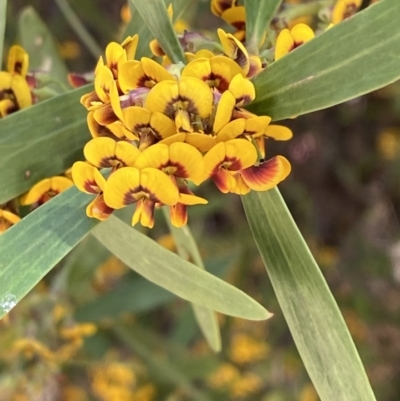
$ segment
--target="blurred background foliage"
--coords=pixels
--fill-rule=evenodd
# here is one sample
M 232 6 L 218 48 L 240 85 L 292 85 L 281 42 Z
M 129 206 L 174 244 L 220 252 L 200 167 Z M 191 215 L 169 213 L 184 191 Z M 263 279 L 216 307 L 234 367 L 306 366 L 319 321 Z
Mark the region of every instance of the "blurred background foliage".
M 273 312 L 275 317 L 265 322 L 249 322 L 219 315 L 224 348 L 220 354 L 213 354 L 202 339 L 188 304 L 132 272 L 93 239 L 89 237 L 66 257 L 0 324 L 0 401 L 92 400 L 105 401 L 207 400 L 318 401 L 317 397 L 303 367 L 253 241 L 238 197 L 223 195 L 211 186 L 205 188 L 209 205 L 191 211 L 190 222 L 208 269 L 247 292 Z M 378 399 L 382 401 L 397 401 L 400 396 L 400 252 L 400 82 L 333 108 L 286 121 L 295 134 L 290 143 L 272 144 L 269 152 L 283 154 L 292 162 L 292 174 L 280 187 L 289 208 L 318 261 L 350 329 Z M 25 6 L 33 6 L 54 36 L 59 52 L 69 71 L 84 73 L 93 70 L 97 60 L 85 47 L 66 20 L 55 0 L 14 0 L 8 2 L 5 51 L 18 40 L 18 17 Z M 112 40 L 119 41 L 129 17 L 125 0 L 70 0 L 69 4 L 102 49 Z M 193 0 L 179 23 L 193 30 L 206 30 L 221 26 L 221 21 L 211 14 L 208 1 Z M 170 250 L 175 247 L 160 214 L 156 227 L 148 234 Z

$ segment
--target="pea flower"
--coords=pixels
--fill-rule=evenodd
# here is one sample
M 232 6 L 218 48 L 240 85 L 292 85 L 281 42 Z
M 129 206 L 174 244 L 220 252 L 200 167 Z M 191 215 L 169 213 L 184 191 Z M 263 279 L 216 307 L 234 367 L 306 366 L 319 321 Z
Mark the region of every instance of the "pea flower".
M 31 91 L 26 79 L 29 63 L 29 57 L 23 48 L 17 45 L 15 45 L 10 48 L 7 65 L 7 71 L 0 71 L 0 118 L 32 105 L 32 98 Z

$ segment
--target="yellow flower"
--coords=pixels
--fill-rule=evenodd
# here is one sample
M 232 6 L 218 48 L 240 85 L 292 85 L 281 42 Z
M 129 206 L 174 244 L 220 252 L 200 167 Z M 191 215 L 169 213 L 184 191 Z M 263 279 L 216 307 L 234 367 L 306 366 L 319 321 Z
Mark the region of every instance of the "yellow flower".
M 236 6 L 237 0 L 212 0 L 211 3 L 211 11 L 217 16 L 221 16 L 223 12 L 231 8 Z
M 362 0 L 338 0 L 333 8 L 331 20 L 333 24 L 336 24 L 350 17 L 355 14 L 360 6 L 361 6 Z
M 152 88 L 147 97 L 145 104 L 145 108 L 152 112 L 160 112 L 174 119 L 178 130 L 182 130 L 188 132 L 193 132 L 191 120 L 197 116 L 202 119 L 209 117 L 212 111 L 213 98 L 212 93 L 208 85 L 198 78 L 192 77 L 183 77 L 178 81 L 164 81 L 159 83 Z
M 261 377 L 251 372 L 249 372 L 244 374 L 238 379 L 234 382 L 230 390 L 230 395 L 231 393 L 232 398 L 243 398 L 257 393 L 261 390 L 263 382 Z
M 230 386 L 237 380 L 240 375 L 239 370 L 233 365 L 229 363 L 224 363 L 214 372 L 210 375 L 207 379 L 208 384 L 212 387 L 218 389 Z
M 304 43 L 312 39 L 315 35 L 312 29 L 308 26 L 301 23 L 296 25 L 291 29 L 284 29 L 279 33 L 275 47 L 275 61 L 281 58 Z
M 60 193 L 72 186 L 73 182 L 69 178 L 61 176 L 56 176 L 44 179 L 39 182 L 32 187 L 26 194 L 22 196 L 20 200 L 20 204 L 24 206 L 28 205 L 32 205 L 35 207 L 37 207 L 48 201 L 55 196 Z
M 60 329 L 60 337 L 65 340 L 71 341 L 85 337 L 91 336 L 96 333 L 97 329 L 97 328 L 94 324 L 88 323 L 80 323 L 82 324 L 77 324 L 73 326 L 68 327 L 64 327 Z
M 120 167 L 133 166 L 136 160 L 140 156 L 140 151 L 135 146 L 128 142 L 122 141 L 116 141 L 110 138 L 104 137 L 94 138 L 87 143 L 84 148 L 84 154 L 87 161 L 94 166 L 100 168 L 106 168 L 111 167 L 115 169 Z
M 55 359 L 54 353 L 46 346 L 40 342 L 34 339 L 27 338 L 23 338 L 18 340 L 14 341 L 13 346 L 12 344 L 13 351 L 17 353 L 22 354 L 28 359 L 32 359 L 33 357 L 37 356 L 46 360 L 51 361 Z
M 258 341 L 249 335 L 240 333 L 233 336 L 231 340 L 229 352 L 229 356 L 232 361 L 240 365 L 246 364 L 264 359 L 265 359 L 269 352 L 269 346 L 264 342 Z
M 207 83 L 212 88 L 216 88 L 221 93 L 227 90 L 233 78 L 237 75 L 243 74 L 239 65 L 231 59 L 224 56 L 215 56 L 210 58 L 197 58 L 190 62 L 182 71 L 181 77 L 196 77 Z
M 4 232 L 9 228 L 20 221 L 20 217 L 9 211 L 8 210 L 0 209 L 0 234 Z
M 250 62 L 248 53 L 246 49 L 242 43 L 236 38 L 231 34 L 227 33 L 221 29 L 218 29 L 218 35 L 224 50 L 225 55 L 229 57 L 235 61 L 242 69 L 243 72 L 246 76 L 249 72 L 250 68 Z
M 176 133 L 176 126 L 173 120 L 162 113 L 158 112 L 151 112 L 143 108 L 135 106 L 126 108 L 122 112 L 124 125 L 130 134 L 126 134 L 130 140 L 139 140 L 139 149 L 143 150 L 154 143 L 163 139 L 170 137 Z
M 136 203 L 136 208 L 132 220 L 132 226 L 140 221 L 142 225 L 147 227 L 152 228 L 154 224 L 154 209 L 157 204 L 170 205 L 175 205 L 179 199 L 179 192 L 177 187 L 166 174 L 161 171 L 154 168 L 145 168 L 142 170 L 132 167 L 124 167 L 112 173 L 106 183 L 104 194 L 104 198 L 107 205 L 114 209 L 119 209 L 131 204 Z
M 145 57 L 144 57 L 139 61 L 134 60 L 124 63 L 121 67 L 119 81 L 120 88 L 124 94 L 134 89 L 141 88 L 145 88 L 150 89 L 160 82 L 167 80 L 174 80 L 174 77 L 162 66 L 153 60 Z
M 32 97 L 29 86 L 26 80 L 29 62 L 29 57 L 23 48 L 17 45 L 15 45 L 10 48 L 7 65 L 7 71 L 0 71 L 0 118 L 8 115 L 21 109 L 23 109 L 32 105 Z
M 232 33 L 234 37 L 241 42 L 244 42 L 245 39 L 246 29 L 245 23 L 246 19 L 246 12 L 244 6 L 237 6 L 226 9 L 221 15 L 221 18 L 226 22 L 236 28 L 236 32 Z
M 91 218 L 96 218 L 100 220 L 105 220 L 113 213 L 113 209 L 106 205 L 103 195 L 106 180 L 96 168 L 88 163 L 77 161 L 72 167 L 72 178 L 75 185 L 81 192 L 98 195 L 89 204 L 86 209 L 87 216 Z

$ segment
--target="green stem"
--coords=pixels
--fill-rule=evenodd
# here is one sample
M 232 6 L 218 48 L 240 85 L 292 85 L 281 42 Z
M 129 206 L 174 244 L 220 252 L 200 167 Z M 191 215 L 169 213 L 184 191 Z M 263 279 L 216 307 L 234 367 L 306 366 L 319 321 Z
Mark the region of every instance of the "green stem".
M 319 11 L 324 8 L 330 6 L 334 4 L 335 0 L 320 0 L 304 4 L 295 5 L 288 7 L 283 11 L 277 15 L 278 18 L 283 19 L 287 21 L 291 21 L 297 18 L 312 15 L 318 14 Z
M 85 27 L 80 20 L 69 4 L 67 0 L 55 0 L 55 1 L 69 24 L 96 60 L 104 52 L 92 36 Z

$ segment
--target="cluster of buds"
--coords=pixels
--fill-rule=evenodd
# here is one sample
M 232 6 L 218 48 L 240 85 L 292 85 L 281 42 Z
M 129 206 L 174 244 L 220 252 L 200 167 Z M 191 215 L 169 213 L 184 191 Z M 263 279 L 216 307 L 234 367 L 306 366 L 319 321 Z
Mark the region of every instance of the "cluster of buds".
M 262 69 L 261 60 L 255 56 L 250 56 L 241 42 L 234 36 L 218 29 L 218 35 L 221 41 L 222 54 L 215 54 L 208 50 L 201 49 L 195 53 L 186 53 L 187 64 L 170 64 L 164 59 L 162 66 L 150 58 L 135 59 L 138 36 L 129 37 L 122 44 L 112 43 L 106 48 L 105 60 L 100 59 L 95 70 L 94 92 L 82 96 L 81 103 L 88 109 L 88 126 L 93 138 L 86 145 L 83 151 L 87 162 L 76 162 L 72 169 L 72 178 L 80 191 L 97 195 L 87 208 L 87 216 L 102 220 L 106 219 L 113 211 L 135 203 L 136 207 L 132 220 L 132 226 L 139 222 L 146 227 L 153 227 L 155 206 L 170 206 L 171 223 L 178 227 L 187 224 L 187 205 L 204 204 L 208 201 L 194 194 L 192 189 L 210 178 L 222 193 L 247 194 L 250 190 L 265 191 L 274 187 L 289 175 L 291 166 L 282 155 L 265 160 L 265 140 L 269 138 L 277 140 L 288 140 L 293 135 L 288 128 L 270 124 L 271 118 L 267 116 L 256 116 L 244 108 L 255 99 L 255 88 L 250 78 Z

